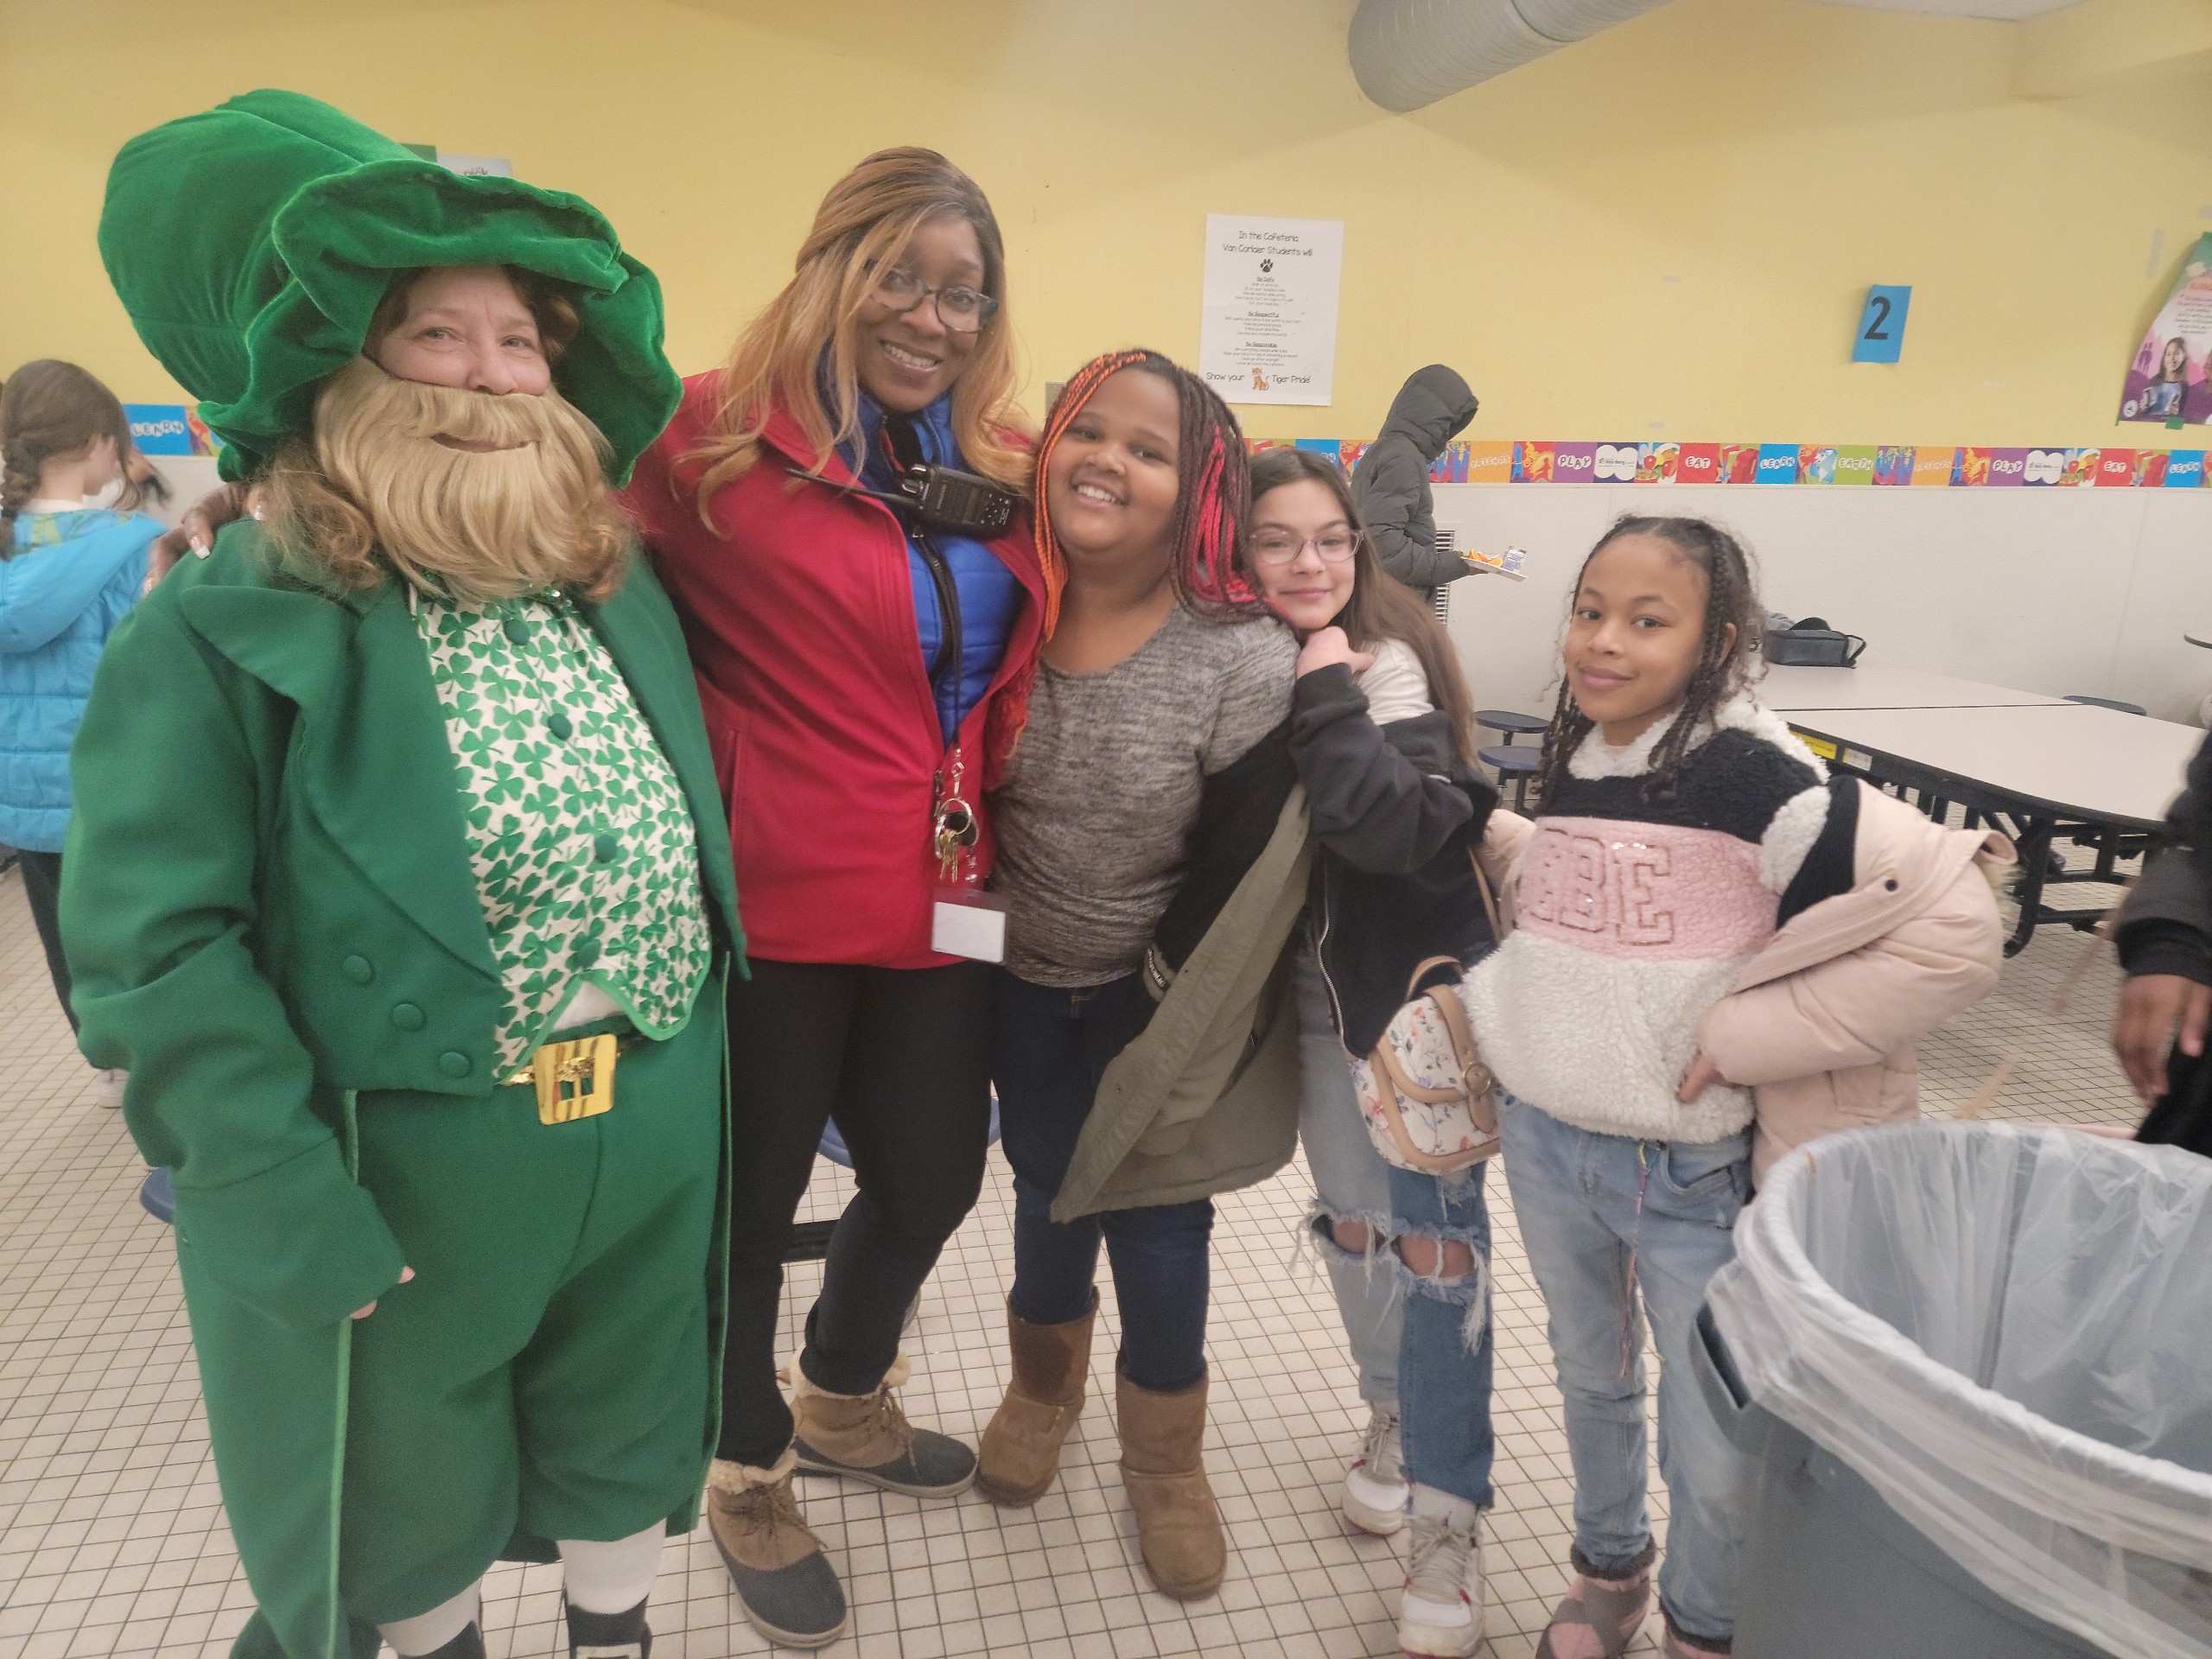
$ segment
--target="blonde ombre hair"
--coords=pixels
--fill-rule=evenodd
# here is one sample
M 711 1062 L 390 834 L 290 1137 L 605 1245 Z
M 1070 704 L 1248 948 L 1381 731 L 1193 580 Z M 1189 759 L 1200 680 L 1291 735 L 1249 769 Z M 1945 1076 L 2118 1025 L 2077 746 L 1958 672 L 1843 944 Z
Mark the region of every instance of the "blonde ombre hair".
M 343 591 L 375 588 L 394 571 L 416 588 L 475 606 L 555 588 L 579 588 L 594 600 L 612 594 L 620 577 L 631 532 L 605 481 L 609 448 L 596 427 L 557 391 L 498 395 L 400 378 L 363 357 L 328 378 L 317 396 L 313 437 L 287 441 L 257 487 L 257 501 L 287 567 L 315 584 Z M 453 447 L 454 442 L 499 446 L 483 453 Z
M 680 459 L 705 466 L 696 488 L 699 517 L 714 531 L 709 504 L 715 491 L 747 473 L 760 457 L 763 433 L 778 406 L 795 420 L 813 453 L 808 469 L 818 476 L 836 448 L 855 441 L 860 431 L 857 323 L 880 274 L 895 265 L 922 225 L 940 219 L 960 219 L 974 229 L 984 261 L 982 292 L 1004 305 L 1007 270 L 1002 238 L 989 203 L 976 183 L 938 152 L 904 146 L 871 154 L 830 188 L 798 255 L 794 277 L 741 334 L 721 374 L 714 421 L 704 439 Z M 1033 461 L 1025 442 L 1033 428 L 1014 400 L 1015 369 L 1010 331 L 1002 309 L 985 323 L 953 387 L 952 429 L 967 467 L 1026 496 L 1032 488 Z M 835 408 L 823 409 L 823 378 Z

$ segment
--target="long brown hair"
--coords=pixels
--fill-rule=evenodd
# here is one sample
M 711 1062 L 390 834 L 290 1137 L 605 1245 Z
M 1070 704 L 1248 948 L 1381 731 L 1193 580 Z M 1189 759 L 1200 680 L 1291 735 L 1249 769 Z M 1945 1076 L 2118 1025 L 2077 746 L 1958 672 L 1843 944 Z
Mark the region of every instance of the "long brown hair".
M 41 359 L 22 365 L 0 389 L 0 558 L 13 553 L 14 519 L 35 495 L 43 463 L 74 454 L 103 435 L 114 439 L 124 487 L 120 505 L 135 506 L 139 493 L 129 479 L 127 467 L 133 448 L 127 417 L 114 394 L 89 372 L 69 362 Z
M 1586 556 L 1568 594 L 1571 617 L 1589 563 L 1615 541 L 1628 535 L 1653 535 L 1705 575 L 1707 586 L 1699 658 L 1685 691 L 1682 706 L 1653 750 L 1642 794 L 1651 803 L 1671 802 L 1682 761 L 1721 706 L 1746 688 L 1753 676 L 1764 622 L 1752 560 L 1747 550 L 1731 533 L 1700 518 L 1622 515 Z M 1538 797 L 1548 799 L 1554 785 L 1566 776 L 1572 756 L 1596 724 L 1577 706 L 1564 673 L 1544 744 Z
M 819 475 L 836 449 L 853 442 L 860 431 L 858 320 L 880 273 L 897 264 L 918 229 L 932 219 L 957 219 L 971 226 L 985 264 L 982 292 L 1003 307 L 1007 284 L 1003 239 L 986 196 L 969 177 L 935 150 L 904 146 L 871 154 L 830 188 L 798 251 L 793 278 L 741 333 L 721 375 L 712 427 L 681 461 L 705 465 L 696 487 L 699 517 L 713 531 L 709 503 L 715 491 L 747 473 L 760 458 L 764 431 L 779 406 L 795 421 L 814 452 L 809 469 Z M 1024 440 L 1033 429 L 1014 400 L 1015 371 L 1011 333 L 1003 308 L 985 322 L 954 386 L 950 423 L 966 467 L 1020 493 L 1028 491 L 1033 467 Z M 835 407 L 823 407 L 825 389 Z
M 1036 540 L 1047 581 L 1046 634 L 1057 621 L 1058 596 L 1066 582 L 1066 564 L 1052 521 L 1045 481 L 1051 457 L 1064 434 L 1109 377 L 1125 369 L 1140 370 L 1166 381 L 1176 392 L 1179 409 L 1177 499 L 1171 525 L 1170 582 L 1178 601 L 1204 620 L 1232 620 L 1271 612 L 1248 580 L 1243 543 L 1252 496 L 1248 482 L 1248 448 L 1232 411 L 1203 380 L 1157 352 L 1137 349 L 1106 353 L 1087 363 L 1070 378 L 1051 412 L 1036 459 Z
M 1303 480 L 1321 483 L 1332 493 L 1357 538 L 1351 594 L 1334 620 L 1355 650 L 1365 652 L 1389 639 L 1402 643 L 1414 653 L 1426 677 L 1433 702 L 1446 715 L 1460 757 L 1472 766 L 1475 750 L 1472 697 L 1453 648 L 1431 609 L 1382 568 L 1347 480 L 1335 460 L 1315 452 L 1281 447 L 1262 452 L 1249 461 L 1250 491 L 1255 512 L 1265 494 Z

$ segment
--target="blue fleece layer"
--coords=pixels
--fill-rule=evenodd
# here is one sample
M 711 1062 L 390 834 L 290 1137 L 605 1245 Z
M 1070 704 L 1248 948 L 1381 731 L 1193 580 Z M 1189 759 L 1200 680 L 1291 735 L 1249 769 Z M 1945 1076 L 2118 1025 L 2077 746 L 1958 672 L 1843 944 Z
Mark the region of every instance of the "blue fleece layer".
M 62 849 L 72 809 L 67 757 L 107 639 L 137 599 L 143 586 L 149 543 L 162 532 L 162 524 L 148 516 L 96 511 L 21 514 L 15 521 L 12 556 L 0 561 L 0 842 L 27 850 L 59 853 Z
M 944 741 L 951 742 L 959 721 L 979 703 L 1002 661 L 1022 592 L 1018 580 L 984 543 L 937 531 L 931 538 L 950 570 L 958 597 L 962 626 L 962 651 L 957 673 L 950 668 L 931 685 Z M 920 653 L 925 667 L 936 658 L 944 631 L 935 582 L 910 535 L 907 551 Z M 860 480 L 872 490 L 894 493 L 899 469 L 882 435 L 883 413 L 879 404 L 864 391 L 859 396 L 864 460 Z M 951 394 L 948 392 L 913 417 L 923 455 L 931 463 L 966 469 L 950 423 Z

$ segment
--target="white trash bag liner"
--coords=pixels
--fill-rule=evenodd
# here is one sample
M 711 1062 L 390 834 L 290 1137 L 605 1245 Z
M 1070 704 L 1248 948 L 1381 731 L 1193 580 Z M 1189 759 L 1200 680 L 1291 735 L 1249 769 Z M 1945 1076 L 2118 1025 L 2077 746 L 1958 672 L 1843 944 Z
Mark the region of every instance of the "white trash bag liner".
M 1713 1278 L 1707 1295 L 1718 1325 L 1752 1399 L 1854 1469 L 1902 1516 L 1998 1597 L 2125 1659 L 2202 1659 L 2212 1645 L 2212 1158 L 2075 1133 L 1978 1123 L 1923 1123 L 1862 1129 L 1824 1139 L 1779 1163 L 1736 1226 L 1738 1259 Z

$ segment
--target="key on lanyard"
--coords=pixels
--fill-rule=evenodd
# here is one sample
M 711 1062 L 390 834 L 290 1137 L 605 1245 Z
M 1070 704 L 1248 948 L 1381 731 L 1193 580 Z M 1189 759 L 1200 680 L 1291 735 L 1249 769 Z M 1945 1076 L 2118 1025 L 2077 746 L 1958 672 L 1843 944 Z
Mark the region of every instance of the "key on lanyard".
M 947 886 L 956 883 L 961 855 L 979 839 L 979 827 L 972 807 L 956 794 L 940 803 L 936 811 L 934 843 L 939 867 L 939 880 Z

